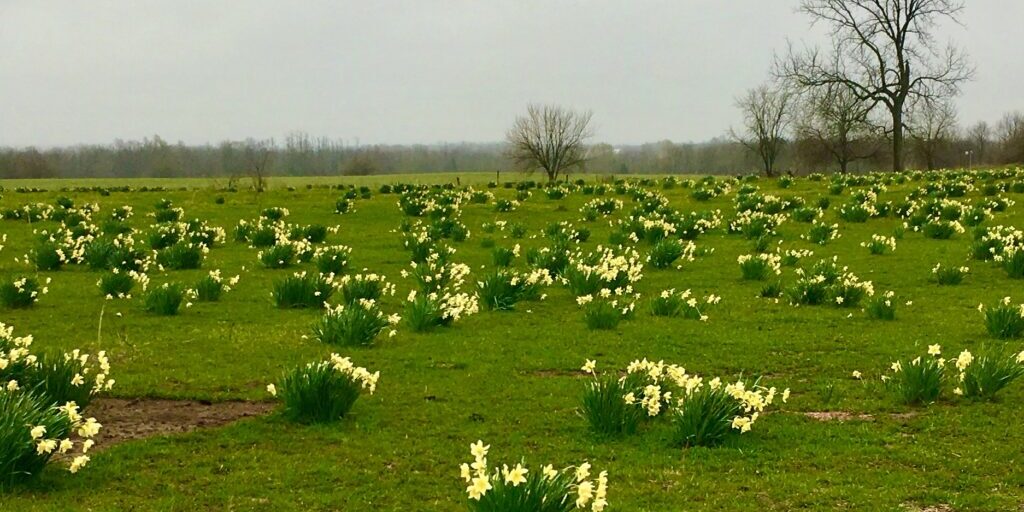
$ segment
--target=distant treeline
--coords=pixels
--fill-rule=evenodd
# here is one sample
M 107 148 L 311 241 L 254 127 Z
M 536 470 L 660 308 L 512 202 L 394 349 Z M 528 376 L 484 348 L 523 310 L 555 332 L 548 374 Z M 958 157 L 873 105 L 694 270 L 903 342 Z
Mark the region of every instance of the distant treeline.
M 357 147 L 333 140 L 313 138 L 300 133 L 287 136 L 283 141 L 263 140 L 229 141 L 214 145 L 170 144 L 158 136 L 140 141 L 118 141 L 109 145 L 88 145 L 43 149 L 33 148 L 0 148 L 0 178 L 162 177 L 243 177 L 257 173 L 264 176 L 316 176 L 475 171 L 511 171 L 511 163 L 504 157 L 504 143 L 466 143 L 423 145 L 377 145 Z M 700 143 L 676 143 L 669 141 L 627 146 L 616 146 L 600 143 L 589 146 L 589 159 L 583 172 L 626 174 L 731 174 L 757 172 L 760 164 L 756 157 L 740 144 L 726 137 Z M 1009 130 L 969 130 L 939 142 L 928 141 L 927 147 L 911 147 L 911 162 L 918 168 L 943 168 L 1024 163 L 1024 119 Z M 829 153 L 812 140 L 790 140 L 778 161 L 778 169 L 796 174 L 834 170 L 835 166 Z M 851 164 L 851 172 L 863 172 L 886 169 L 892 159 L 883 140 L 862 140 L 856 142 L 874 152 L 872 157 Z

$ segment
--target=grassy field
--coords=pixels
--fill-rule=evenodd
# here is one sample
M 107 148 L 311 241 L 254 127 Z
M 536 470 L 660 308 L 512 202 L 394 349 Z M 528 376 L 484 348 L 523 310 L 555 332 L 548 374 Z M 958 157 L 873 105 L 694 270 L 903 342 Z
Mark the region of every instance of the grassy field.
M 198 303 L 169 318 L 144 312 L 140 298 L 104 300 L 95 284 L 100 274 L 80 264 L 37 274 L 51 280 L 48 292 L 30 309 L 0 309 L 0 321 L 34 337 L 38 349 L 108 351 L 117 383 L 109 396 L 212 400 L 270 400 L 265 388 L 286 370 L 337 352 L 381 375 L 376 394 L 362 397 L 343 422 L 318 426 L 296 425 L 277 414 L 186 434 L 126 442 L 96 453 L 89 467 L 74 476 L 54 465 L 35 484 L 0 495 L 0 509 L 14 511 L 85 510 L 464 510 L 467 500 L 458 465 L 469 460 L 469 444 L 480 439 L 491 445 L 491 463 L 568 466 L 585 460 L 608 473 L 610 510 L 1018 510 L 1024 503 L 1024 435 L 1019 426 L 1024 386 L 1014 382 L 991 403 L 953 397 L 951 384 L 937 402 L 926 407 L 901 405 L 879 382 L 893 361 L 925 355 L 928 344 L 941 344 L 945 356 L 997 346 L 1020 352 L 1024 342 L 990 338 L 978 304 L 992 305 L 1007 295 L 1024 302 L 1024 286 L 992 262 L 971 260 L 972 228 L 941 241 L 907 228 L 891 254 L 873 255 L 861 245 L 875 234 L 891 236 L 908 220 L 891 213 L 862 223 L 840 220 L 838 210 L 875 184 L 884 187 L 873 204 L 900 203 L 924 188 L 939 196 L 949 183 L 972 183 L 965 196 L 949 198 L 974 206 L 1002 197 L 1021 202 L 1009 184 L 1024 180 L 1024 172 L 1009 172 L 885 175 L 847 180 L 841 191 L 829 189 L 835 180 L 798 179 L 785 189 L 776 179 L 730 180 L 729 191 L 703 202 L 693 198 L 697 177 L 666 189 L 661 179 L 632 185 L 661 195 L 679 212 L 720 210 L 721 224 L 694 240 L 701 254 L 674 269 L 643 268 L 636 314 L 611 330 L 589 330 L 573 294 L 558 282 L 545 288 L 546 300 L 518 303 L 513 311 L 484 311 L 429 333 L 415 333 L 403 323 L 368 348 L 331 347 L 308 336 L 318 311 L 277 309 L 270 298 L 273 282 L 299 270 L 313 271 L 309 262 L 287 269 L 264 269 L 254 248 L 231 239 L 232 228 L 273 205 L 289 209 L 288 223 L 339 226 L 326 242 L 352 247 L 350 271 L 385 274 L 398 291 L 380 302 L 385 314 L 401 313 L 413 280 L 400 276 L 409 266 L 397 194 L 377 191 L 385 183 L 448 183 L 455 175 L 404 175 L 357 178 L 274 178 L 268 192 L 218 190 L 210 180 L 1 180 L 0 211 L 66 196 L 77 204 L 98 203 L 97 220 L 123 204 L 135 208 L 130 224 L 141 247 L 152 230 L 154 206 L 161 198 L 228 233 L 226 241 L 213 247 L 198 270 L 150 271 L 151 287 L 170 281 L 191 285 L 213 268 L 241 281 L 217 303 Z M 596 359 L 600 370 L 611 372 L 643 357 L 680 364 L 692 373 L 728 378 L 761 376 L 761 384 L 792 389 L 792 396 L 759 419 L 754 429 L 714 448 L 674 448 L 668 422 L 651 420 L 635 435 L 612 440 L 593 434 L 578 411 L 587 376 L 579 370 L 585 359 Z M 839 237 L 822 246 L 804 239 L 812 225 L 790 218 L 779 226 L 767 250 L 807 249 L 815 252 L 796 267 L 781 268 L 785 288 L 797 282 L 796 269 L 833 256 L 880 294 L 891 289 L 899 296 L 895 321 L 871 320 L 860 307 L 792 306 L 789 301 L 760 298 L 763 282 L 742 280 L 737 257 L 755 253 L 755 241 L 727 232 L 742 187 L 758 187 L 756 194 L 803 199 L 810 207 L 828 197 L 821 222 L 838 225 Z M 528 249 L 552 245 L 542 230 L 553 222 L 568 221 L 592 234 L 578 249 L 589 252 L 604 244 L 638 203 L 612 183 L 603 192 L 574 185 L 564 199 L 551 199 L 539 188 L 513 212 L 495 212 L 495 201 L 462 204 L 460 220 L 471 232 L 452 258 L 471 267 L 468 290 L 494 267 L 486 238 L 500 247 L 523 246 L 513 266 L 526 271 Z M 59 227 L 52 221 L 1 220 L 0 229 L 8 237 L 0 256 L 0 281 L 38 273 L 23 261 L 41 231 Z M 647 303 L 663 290 L 673 289 L 722 296 L 705 321 L 651 316 Z M 354 199 L 354 213 L 334 214 L 338 183 L 370 186 L 373 197 Z M 581 221 L 581 207 L 597 197 L 620 199 L 625 205 L 607 217 Z M 962 285 L 938 286 L 931 275 L 934 265 L 971 267 Z M 981 226 L 1024 225 L 1024 205 L 993 212 Z M 460 183 L 512 200 L 514 188 L 485 188 L 493 173 L 460 175 Z M 513 240 L 508 229 L 485 234 L 482 224 L 499 220 L 523 224 L 527 236 Z M 107 187 L 167 187 L 164 191 L 60 191 L 64 187 Z M 806 412 L 849 412 L 846 420 L 820 421 Z M 628 243 L 646 257 L 651 243 Z M 41 192 L 14 192 L 18 186 L 48 189 Z M 994 196 L 985 184 L 1006 184 Z

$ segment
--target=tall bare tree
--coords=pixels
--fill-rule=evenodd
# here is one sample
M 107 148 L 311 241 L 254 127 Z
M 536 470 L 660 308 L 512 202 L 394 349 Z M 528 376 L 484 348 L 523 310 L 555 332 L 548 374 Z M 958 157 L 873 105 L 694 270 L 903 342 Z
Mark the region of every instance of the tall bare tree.
M 273 140 L 256 140 L 251 138 L 246 140 L 243 147 L 242 156 L 246 170 L 251 178 L 253 190 L 258 193 L 265 191 L 267 187 L 267 181 L 270 168 L 275 151 L 275 145 Z
M 947 99 L 932 99 L 927 98 L 914 102 L 908 112 L 908 130 L 914 143 L 914 148 L 928 170 L 934 170 L 937 166 L 937 161 L 940 154 L 949 144 L 956 130 L 957 116 L 956 110 L 951 101 Z
M 730 128 L 730 133 L 733 138 L 754 153 L 760 158 L 766 176 L 771 177 L 775 176 L 775 164 L 786 142 L 785 133 L 790 123 L 790 114 L 788 110 L 793 96 L 786 88 L 766 84 L 747 91 L 745 95 L 737 99 L 736 106 L 741 110 L 743 117 L 743 131 L 738 133 Z
M 1004 163 L 1015 163 L 1019 164 L 1024 163 L 1024 113 L 1020 112 L 1013 112 L 1005 115 L 998 124 L 997 131 L 1001 145 L 1002 159 Z
M 910 101 L 923 98 L 935 99 L 958 94 L 960 85 L 971 77 L 973 71 L 964 52 L 951 44 L 941 49 L 932 34 L 942 19 L 956 22 L 964 7 L 964 0 L 802 0 L 801 10 L 812 17 L 814 22 L 829 25 L 832 33 L 832 53 L 823 57 L 818 49 L 796 51 L 791 48 L 787 57 L 777 62 L 776 73 L 805 87 L 832 85 L 845 85 L 861 99 L 886 108 L 891 119 L 890 124 L 894 172 L 904 169 L 904 118 Z
M 547 174 L 549 181 L 555 181 L 561 173 L 566 172 L 574 167 L 582 167 L 587 159 L 585 142 L 592 134 L 589 127 L 592 112 L 580 112 L 553 105 L 529 105 L 525 116 L 518 117 L 506 135 L 509 147 L 505 155 L 519 168 L 528 172 L 540 169 Z
M 838 165 L 841 172 L 846 173 L 851 162 L 872 157 L 877 153 L 876 138 L 876 127 L 871 123 L 870 115 L 872 104 L 861 99 L 851 89 L 841 85 L 832 84 L 809 90 L 805 96 L 801 115 L 796 124 L 796 133 L 798 138 L 811 141 L 829 155 Z
M 984 121 L 980 121 L 967 129 L 967 138 L 971 149 L 975 154 L 975 159 L 977 162 L 986 163 L 990 161 L 990 148 L 992 140 L 992 130 L 989 124 Z

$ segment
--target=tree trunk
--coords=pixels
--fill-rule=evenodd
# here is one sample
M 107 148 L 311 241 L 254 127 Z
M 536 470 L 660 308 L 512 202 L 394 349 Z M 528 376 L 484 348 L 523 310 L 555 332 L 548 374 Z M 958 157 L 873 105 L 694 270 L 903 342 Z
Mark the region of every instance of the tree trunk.
M 894 107 L 892 112 L 893 128 L 893 138 L 892 142 L 893 150 L 893 172 L 903 172 L 903 159 L 904 133 L 903 113 L 902 104 Z

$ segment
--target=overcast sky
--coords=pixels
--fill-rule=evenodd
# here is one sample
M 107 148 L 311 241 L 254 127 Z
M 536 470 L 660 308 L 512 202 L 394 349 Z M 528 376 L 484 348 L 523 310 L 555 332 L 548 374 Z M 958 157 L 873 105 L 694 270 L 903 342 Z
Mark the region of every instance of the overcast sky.
M 158 135 L 172 142 L 200 143 L 249 137 L 281 137 L 292 130 L 365 143 L 422 143 L 501 140 L 508 125 L 531 102 L 551 102 L 593 111 L 597 141 L 632 143 L 661 140 L 700 141 L 720 135 L 738 120 L 733 98 L 765 78 L 774 51 L 783 49 L 787 41 L 811 38 L 808 19 L 795 11 L 798 0 L 582 1 L 557 0 L 371 1 L 84 1 L 0 0 L 0 146 L 100 143 Z M 1006 111 L 1024 108 L 1024 61 L 1019 40 L 1024 1 L 1016 0 L 971 1 L 961 21 L 942 35 L 965 46 L 979 72 L 958 102 L 962 122 L 995 121 Z

